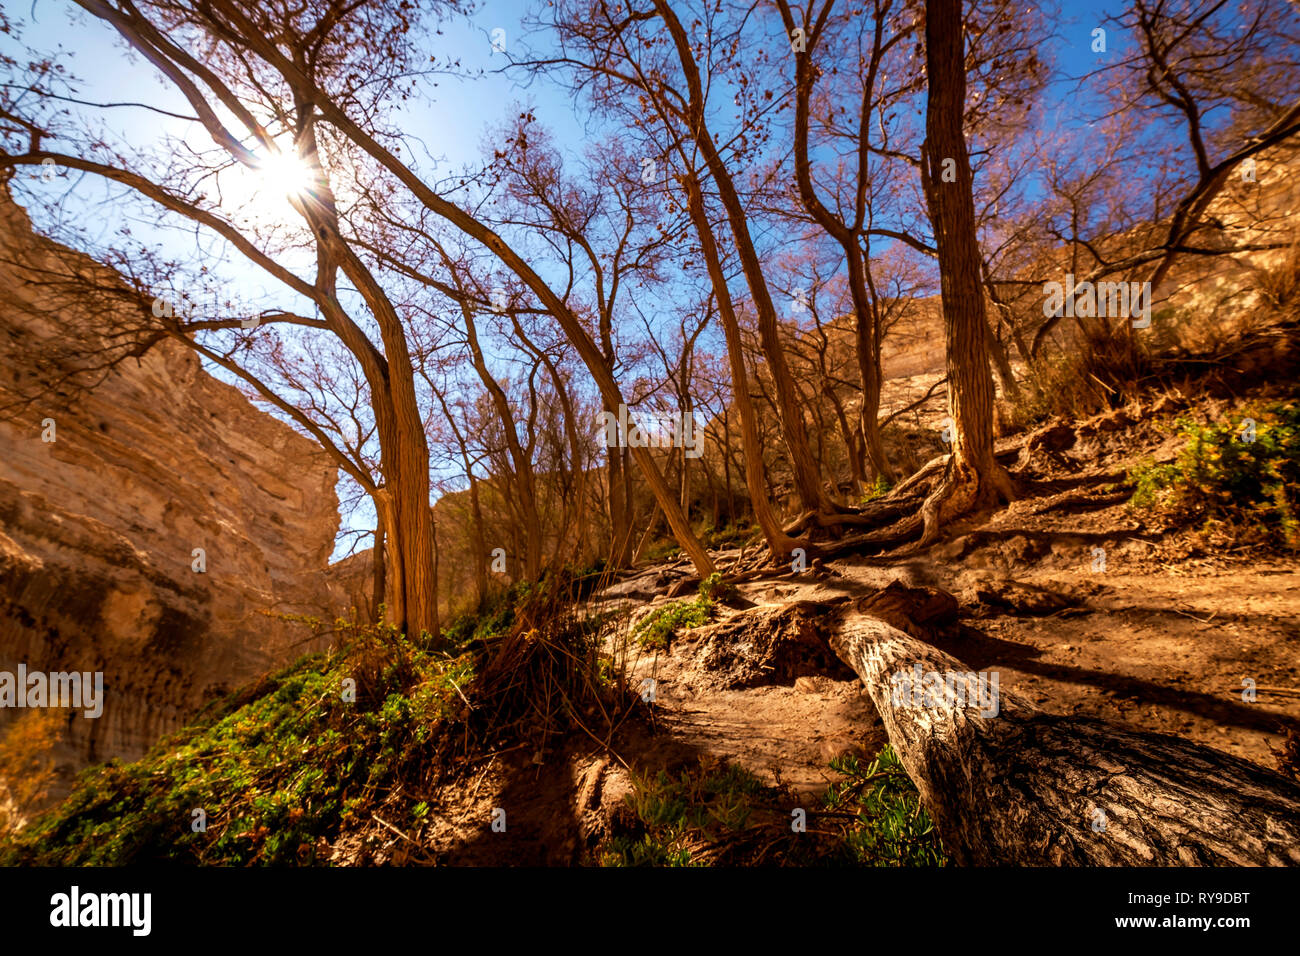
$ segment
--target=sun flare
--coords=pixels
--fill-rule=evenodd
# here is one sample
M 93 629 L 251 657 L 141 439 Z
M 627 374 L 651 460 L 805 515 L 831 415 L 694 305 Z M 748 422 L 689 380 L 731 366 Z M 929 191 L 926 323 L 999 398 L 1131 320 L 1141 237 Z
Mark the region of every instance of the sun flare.
M 278 197 L 291 198 L 303 195 L 308 188 L 313 175 L 307 163 L 292 151 L 280 151 L 265 158 L 256 172 L 259 183 L 259 190 Z

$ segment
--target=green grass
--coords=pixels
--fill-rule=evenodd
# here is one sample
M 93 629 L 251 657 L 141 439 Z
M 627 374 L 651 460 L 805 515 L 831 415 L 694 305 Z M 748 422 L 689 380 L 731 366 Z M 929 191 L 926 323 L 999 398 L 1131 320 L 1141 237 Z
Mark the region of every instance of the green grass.
M 765 786 L 752 774 L 736 765 L 706 765 L 633 778 L 633 792 L 626 798 L 636 823 L 605 841 L 598 856 L 603 866 L 683 866 L 787 864 L 859 866 L 942 866 L 948 863 L 935 829 L 891 747 L 887 745 L 873 761 L 864 765 L 852 756 L 834 760 L 829 766 L 841 777 L 824 795 L 821 815 L 812 809 L 804 833 L 793 830 L 792 799 L 782 788 Z
M 731 522 L 721 528 L 712 527 L 703 529 L 699 534 L 701 542 L 709 549 L 720 550 L 744 545 L 755 540 L 756 536 L 762 534 L 757 527 L 749 524 L 741 525 Z
M 1293 401 L 1248 405 L 1224 422 L 1199 424 L 1184 418 L 1176 421 L 1185 442 L 1175 461 L 1164 465 L 1147 463 L 1130 471 L 1127 481 L 1134 489 L 1129 505 L 1198 524 L 1200 532 L 1300 551 L 1300 405 Z
M 844 778 L 831 786 L 824 797 L 826 809 L 857 811 L 857 822 L 846 834 L 845 848 L 855 864 L 877 866 L 940 866 L 947 862 L 930 815 L 920 803 L 919 795 L 890 745 L 886 745 L 874 760 L 864 766 L 856 757 L 848 756 L 834 759 L 829 766 Z
M 600 569 L 588 569 L 505 590 L 476 614 L 459 618 L 436 640 L 410 641 L 393 627 L 340 620 L 333 625 L 338 649 L 304 658 L 246 688 L 211 703 L 186 728 L 159 741 L 140 761 L 93 766 L 81 774 L 67 799 L 0 844 L 0 865 L 110 866 L 145 863 L 230 865 L 308 865 L 329 862 L 332 845 L 375 841 L 376 825 L 420 828 L 433 812 L 425 800 L 430 782 L 463 766 L 461 761 L 492 742 L 545 740 L 571 731 L 572 715 L 622 707 L 625 684 L 596 652 L 595 635 L 603 617 L 574 615 L 574 596 L 597 585 Z M 206 814 L 206 829 L 195 830 L 194 809 Z M 320 632 L 324 622 L 297 617 Z
M 138 763 L 113 762 L 84 771 L 67 800 L 38 818 L 0 850 L 0 864 L 83 866 L 168 863 L 234 865 L 323 863 L 317 849 L 347 826 L 369 819 L 370 809 L 434 758 L 436 727 L 460 710 L 460 688 L 474 677 L 469 657 L 419 649 L 390 628 L 338 623 L 351 631 L 351 639 L 341 652 L 307 657 L 247 689 L 211 705 L 193 725 L 159 742 Z M 193 829 L 194 809 L 206 812 L 206 832 Z M 345 701 L 345 678 L 356 681 L 355 701 Z M 418 820 L 422 804 L 414 804 L 409 811 Z
M 634 789 L 627 799 L 643 832 L 614 837 L 605 848 L 600 862 L 607 866 L 684 866 L 701 865 L 692 855 L 692 846 L 718 842 L 726 833 L 743 829 L 751 819 L 753 799 L 765 792 L 761 782 L 745 770 L 730 765 L 713 770 L 702 766 L 671 773 L 661 770 L 653 777 L 634 777 Z

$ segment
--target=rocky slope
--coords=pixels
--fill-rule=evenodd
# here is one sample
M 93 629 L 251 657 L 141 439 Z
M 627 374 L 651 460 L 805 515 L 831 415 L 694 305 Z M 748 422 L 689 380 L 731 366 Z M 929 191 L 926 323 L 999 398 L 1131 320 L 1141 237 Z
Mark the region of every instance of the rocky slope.
M 125 361 L 90 390 L 57 387 L 36 404 L 9 410 L 0 425 L 0 669 L 104 671 L 105 704 L 97 721 L 69 710 L 60 757 L 66 767 L 117 756 L 134 757 L 217 694 L 305 651 L 312 637 L 306 627 L 267 617 L 259 611 L 321 614 L 331 603 L 323 581 L 337 526 L 336 472 L 310 442 L 252 406 L 237 390 L 206 375 L 195 355 L 179 343 L 164 343 L 141 358 Z M 0 407 L 12 403 L 15 386 L 31 387 L 33 376 L 53 382 L 59 371 L 33 361 L 43 344 L 81 320 L 42 288 L 41 277 L 71 260 L 111 284 L 116 276 L 33 234 L 26 214 L 0 188 Z M 22 712 L 0 708 L 0 728 Z M 205 572 L 196 571 L 195 549 L 204 549 Z

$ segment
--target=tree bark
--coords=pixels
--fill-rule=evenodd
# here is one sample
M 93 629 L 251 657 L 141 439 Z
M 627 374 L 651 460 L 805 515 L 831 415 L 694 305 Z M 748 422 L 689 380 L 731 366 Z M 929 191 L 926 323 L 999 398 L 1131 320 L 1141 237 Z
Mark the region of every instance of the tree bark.
M 878 303 L 866 255 L 858 256 L 856 243 L 850 242 L 844 245 L 852 271 L 850 285 L 855 305 L 855 334 L 857 359 L 863 386 L 862 400 L 859 417 L 864 451 L 875 475 L 884 478 L 892 485 L 899 478 L 884 449 L 879 417 L 883 380 L 880 349 L 881 337 Z
M 478 480 L 473 471 L 473 467 L 465 437 L 451 412 L 441 389 L 435 386 L 432 380 L 425 376 L 431 391 L 438 401 L 458 447 L 467 480 L 471 509 L 471 542 L 475 559 L 472 563 L 474 568 L 477 608 L 482 608 L 487 597 L 488 586 L 487 555 L 484 520 Z
M 557 534 L 550 564 L 552 569 L 561 567 L 564 546 L 571 522 L 576 519 L 571 556 L 576 568 L 581 562 L 583 542 L 586 534 L 587 515 L 584 499 L 586 492 L 587 471 L 582 454 L 582 444 L 573 403 L 567 385 L 549 354 L 532 342 L 525 332 L 515 313 L 511 313 L 512 324 L 518 337 L 525 346 L 545 367 L 556 391 L 563 414 L 563 427 L 569 447 L 573 478 L 572 498 L 566 501 L 561 493 L 564 516 Z M 558 470 L 563 473 L 562 461 Z
M 1002 394 L 1005 399 L 1014 402 L 1019 400 L 1020 392 L 1006 349 L 995 333 L 991 325 L 987 325 L 987 338 L 988 348 L 1002 388 Z
M 810 50 L 796 56 L 794 156 L 797 188 L 804 208 L 819 226 L 840 245 L 844 252 L 855 317 L 854 325 L 856 354 L 863 392 L 860 419 L 865 453 L 874 472 L 893 484 L 898 477 L 885 452 L 878 423 L 882 384 L 879 319 L 866 251 L 859 244 L 865 220 L 869 180 L 871 97 L 881 60 L 882 23 L 878 22 L 864 80 L 864 94 L 859 116 L 858 149 L 852 222 L 848 222 L 830 210 L 819 198 L 813 185 L 809 136 L 812 91 L 818 75 L 811 60 L 832 5 L 827 2 L 810 30 Z M 788 31 L 797 23 L 788 4 L 779 3 Z
M 626 459 L 627 451 L 624 447 L 607 448 L 608 499 L 611 527 L 611 536 L 609 556 L 610 567 L 622 570 L 630 565 L 634 547 L 632 525 L 632 491 L 629 479 Z
M 804 510 L 833 511 L 823 491 L 820 474 L 810 449 L 803 413 L 784 353 L 776 311 L 748 225 L 744 209 L 729 171 L 708 128 L 706 119 L 704 86 L 688 35 L 677 14 L 665 0 L 654 0 L 655 9 L 664 23 L 675 48 L 689 91 L 688 112 L 691 138 L 704 160 L 719 194 L 755 310 L 761 347 L 773 379 L 776 401 L 774 405 L 790 461 L 793 481 Z M 720 298 L 728 289 L 714 281 L 714 290 Z M 701 220 L 694 219 L 698 230 Z
M 597 346 L 579 319 L 542 277 L 498 234 L 479 220 L 435 191 L 392 153 L 364 130 L 323 90 L 313 82 L 294 64 L 270 49 L 267 54 L 273 64 L 286 78 L 311 90 L 320 113 L 343 134 L 390 172 L 429 210 L 484 246 L 529 287 L 559 324 L 593 378 L 605 407 L 617 409 L 623 402 L 621 391 Z M 715 570 L 712 560 L 687 523 L 672 492 L 648 449 L 638 447 L 630 449 L 653 496 L 663 509 L 675 538 L 690 558 L 698 575 L 707 576 Z
M 700 237 L 703 256 L 717 296 L 720 320 L 723 326 L 732 381 L 733 401 L 740 417 L 746 481 L 754 514 L 768 544 L 773 560 L 786 560 L 797 543 L 785 533 L 771 506 L 768 496 L 766 474 L 744 359 L 744 351 L 734 307 L 722 268 L 721 260 L 707 216 L 699 183 L 692 177 L 686 177 L 684 184 L 687 190 L 688 210 Z
M 386 580 L 385 561 L 386 536 L 383 515 L 377 510 L 377 519 L 372 550 L 372 595 L 370 613 L 371 623 L 379 623 L 381 619 L 381 608 L 385 601 Z
M 884 622 L 849 610 L 834 628 L 830 642 L 837 655 L 858 674 L 880 713 L 891 743 L 936 823 L 948 855 L 962 865 L 1064 866 L 1300 865 L 1300 785 L 1242 759 L 1169 735 L 1134 731 L 1100 721 L 1047 714 L 1018 696 L 999 690 L 995 717 L 973 702 L 976 677 L 965 664 Z M 956 675 L 948 684 L 960 694 L 937 693 L 919 706 L 893 683 L 895 674 L 915 674 L 918 666 L 923 674 Z
M 935 539 L 942 524 L 957 515 L 1011 498 L 1010 479 L 994 459 L 992 430 L 994 387 L 988 359 L 988 330 L 981 273 L 981 258 L 975 227 L 972 175 L 963 129 L 966 86 L 962 0 L 927 0 L 926 51 L 928 86 L 926 132 L 922 176 L 937 246 L 945 331 L 949 410 L 953 421 L 952 452 L 944 479 L 923 507 L 923 543 Z
M 540 577 L 542 561 L 542 531 L 535 480 L 531 458 L 520 442 L 512 408 L 508 397 L 488 368 L 477 335 L 477 327 L 472 308 L 467 302 L 462 301 L 461 309 L 473 365 L 497 412 L 516 477 L 515 486 L 523 522 L 523 579 L 536 582 Z
M 850 472 L 851 493 L 855 504 L 861 498 L 866 478 L 862 464 L 862 459 L 854 431 L 850 425 L 842 403 L 829 381 L 824 381 L 822 391 L 832 405 L 840 432 L 846 449 L 846 457 Z

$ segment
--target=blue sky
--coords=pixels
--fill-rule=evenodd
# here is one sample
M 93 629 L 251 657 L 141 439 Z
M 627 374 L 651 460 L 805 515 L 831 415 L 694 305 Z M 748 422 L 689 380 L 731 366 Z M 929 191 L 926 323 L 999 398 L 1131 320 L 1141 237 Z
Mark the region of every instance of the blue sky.
M 493 46 L 503 41 L 508 51 L 517 51 L 524 40 L 522 18 L 531 4 L 514 1 L 486 3 L 468 19 L 456 17 L 444 23 L 435 48 L 461 58 L 461 75 L 441 75 L 427 97 L 413 98 L 403 114 L 403 127 L 415 151 L 414 160 L 426 177 L 478 161 L 485 131 L 518 113 L 517 105 L 529 106 L 560 148 L 579 153 L 596 134 L 589 110 L 574 105 L 567 93 L 541 80 L 526 88 L 518 84 L 519 75 L 499 73 L 506 60 Z M 111 28 L 62 0 L 39 0 L 27 11 L 12 10 L 8 15 L 23 24 L 23 43 L 38 50 L 70 50 L 69 70 L 83 81 L 82 95 L 100 102 L 131 102 L 144 99 L 153 106 L 185 114 L 190 108 L 140 57 L 127 54 Z M 1102 59 L 1091 51 L 1092 31 L 1108 12 L 1121 10 L 1120 2 L 1097 3 L 1065 0 L 1050 48 L 1043 55 L 1064 73 L 1053 84 L 1046 99 L 1044 123 L 1070 125 L 1086 122 L 1095 115 L 1096 105 L 1076 95 L 1070 77 L 1084 73 Z M 110 123 L 126 142 L 153 142 L 163 133 L 194 137 L 194 125 L 135 108 L 110 110 Z M 85 203 L 84 221 L 95 223 L 106 240 L 123 222 L 93 212 L 99 192 L 79 186 L 68 194 L 70 203 Z M 160 233 L 143 214 L 130 225 L 139 235 L 157 234 L 160 243 L 178 241 L 177 234 Z M 1110 31 L 1106 59 L 1122 57 L 1124 38 Z M 371 525 L 365 510 L 349 519 L 356 527 Z

